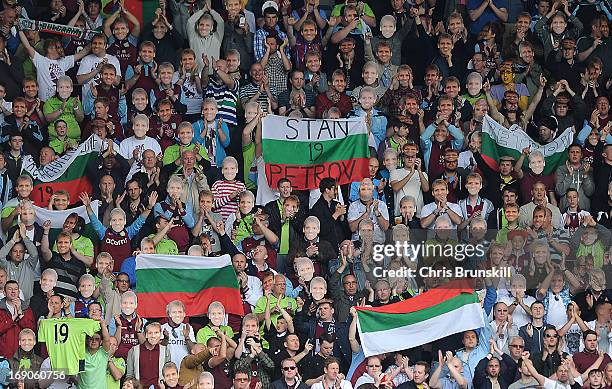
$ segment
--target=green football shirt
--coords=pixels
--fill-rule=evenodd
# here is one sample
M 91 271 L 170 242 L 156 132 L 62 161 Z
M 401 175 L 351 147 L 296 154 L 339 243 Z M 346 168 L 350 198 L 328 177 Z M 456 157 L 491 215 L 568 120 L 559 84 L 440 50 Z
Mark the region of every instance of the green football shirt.
M 54 318 L 50 319 L 44 319 L 39 322 L 39 329 L 38 331 L 39 341 L 45 342 L 52 366 L 57 370 L 65 370 L 67 375 L 75 375 L 79 373 L 79 362 L 85 359 L 86 347 L 86 335 L 90 336 L 101 330 L 100 323 L 96 320 L 80 318 Z

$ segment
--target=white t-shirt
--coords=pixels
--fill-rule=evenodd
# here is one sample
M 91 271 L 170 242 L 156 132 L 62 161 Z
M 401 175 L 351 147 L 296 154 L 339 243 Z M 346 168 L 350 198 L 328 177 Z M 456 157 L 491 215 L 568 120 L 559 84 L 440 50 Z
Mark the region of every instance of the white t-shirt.
M 345 380 L 341 380 L 339 388 L 342 389 L 353 389 L 353 387 L 350 382 L 350 381 Z M 317 382 L 311 386 L 311 389 L 325 389 L 322 382 Z
M 150 149 L 154 151 L 157 156 L 161 153 L 161 148 L 158 142 L 153 138 L 147 136 L 143 139 L 138 139 L 134 136 L 130 137 L 125 139 L 121 143 L 119 149 L 119 154 L 127 160 L 131 159 L 133 156 L 133 150 L 138 149 L 138 159 L 141 160 L 143 151 Z
M 556 296 L 552 292 L 548 291 L 548 307 L 546 317 L 546 323 L 554 326 L 558 329 L 562 328 L 567 322 L 568 320 L 565 306 L 562 297 Z
M 168 323 L 164 323 L 161 327 L 163 333 L 165 329 L 168 333 L 168 343 L 167 347 L 169 348 L 171 356 L 171 361 L 175 363 L 178 366 L 180 366 L 182 359 L 189 353 L 183 332 L 183 330 L 186 325 L 185 323 L 181 323 L 177 328 L 173 329 Z M 195 334 L 192 327 L 190 327 L 189 331 L 189 339 L 195 344 Z
M 379 224 L 376 214 L 378 210 L 385 220 L 389 221 L 388 209 L 385 203 L 379 200 L 377 210 L 372 207 L 371 208 L 369 214 L 369 218 L 374 224 L 374 243 L 384 243 L 385 239 L 385 233 Z M 359 219 L 366 210 L 366 207 L 359 199 L 349 205 L 347 216 L 347 221 L 350 222 Z M 354 240 L 359 240 L 359 234 L 357 230 L 353 235 Z
M 569 329 L 566 333 L 564 337 L 565 342 L 565 346 L 563 351 L 571 355 L 575 353 L 583 350 L 584 346 L 583 340 L 582 336 L 583 334 L 578 324 L 574 323 Z
M 405 185 L 397 192 L 395 192 L 394 200 L 395 206 L 395 215 L 400 216 L 400 202 L 404 196 L 413 196 L 416 200 L 416 216 L 419 217 L 424 204 L 423 197 L 423 193 L 421 189 L 421 182 L 420 175 L 415 171 L 414 173 Z M 390 172 L 389 183 L 398 182 L 400 181 L 409 175 L 409 171 L 404 168 L 399 169 L 395 169 Z M 427 179 L 427 174 L 423 172 L 424 175 Z
M 202 93 L 198 92 L 195 82 L 190 82 L 188 76 L 181 87 L 181 95 L 180 99 L 181 103 L 185 104 L 187 108 L 186 114 L 197 114 L 201 112 L 203 97 Z M 178 71 L 174 73 L 172 80 L 172 85 L 176 84 L 179 78 L 179 74 Z
M 563 384 L 558 381 L 555 381 L 545 377 L 545 381 L 543 387 L 545 389 L 571 389 L 571 385 L 569 383 L 567 384 Z M 579 376 L 574 378 L 574 381 L 580 385 L 584 385 L 583 384 L 582 378 Z
M 117 58 L 111 54 L 107 54 L 103 57 L 99 57 L 94 54 L 90 54 L 82 58 L 77 74 L 77 75 L 81 75 L 89 73 L 95 69 L 99 65 L 97 64 L 101 63 L 105 57 L 108 61 L 107 63 L 111 64 L 115 67 L 117 76 L 122 76 L 120 64 Z M 85 82 L 82 88 L 82 100 L 84 101 L 89 92 L 91 88 L 91 84 L 97 85 L 100 83 L 101 75 L 99 72 L 92 80 Z
M 513 323 L 519 328 L 531 322 L 531 318 L 521 306 L 517 305 L 514 310 L 512 315 Z M 504 302 L 508 307 L 514 302 L 515 298 L 506 294 L 502 296 L 498 296 L 497 302 Z M 526 306 L 530 307 L 532 303 L 536 301 L 534 297 L 526 295 L 524 296 L 523 301 Z
M 66 56 L 58 60 L 52 60 L 39 54 L 38 52 L 35 52 L 33 63 L 37 71 L 37 79 L 39 87 L 39 98 L 41 101 L 45 101 L 56 94 L 56 82 L 60 77 L 65 75 L 67 71 L 75 65 L 74 55 Z

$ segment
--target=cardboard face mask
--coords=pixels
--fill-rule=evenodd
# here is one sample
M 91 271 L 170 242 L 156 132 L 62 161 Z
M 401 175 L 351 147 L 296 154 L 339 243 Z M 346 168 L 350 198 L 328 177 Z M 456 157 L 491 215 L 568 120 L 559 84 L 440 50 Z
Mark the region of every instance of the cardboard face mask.
M 381 23 L 381 32 L 384 38 L 389 39 L 393 36 L 396 31 L 396 27 L 394 23 L 388 21 L 384 21 L 386 22 Z
M 545 166 L 545 162 L 543 158 L 537 157 L 533 158 L 529 161 L 529 166 L 534 173 L 538 175 L 542 173 Z
M 311 295 L 315 301 L 319 301 L 319 300 L 323 299 L 327 291 L 325 285 L 321 283 L 317 283 L 313 285 L 312 285 L 310 289 L 311 289 Z
M 298 276 L 302 278 L 306 282 L 310 282 L 312 279 L 314 275 L 314 267 L 312 263 L 312 262 L 308 263 L 301 263 L 297 265 L 297 272 Z

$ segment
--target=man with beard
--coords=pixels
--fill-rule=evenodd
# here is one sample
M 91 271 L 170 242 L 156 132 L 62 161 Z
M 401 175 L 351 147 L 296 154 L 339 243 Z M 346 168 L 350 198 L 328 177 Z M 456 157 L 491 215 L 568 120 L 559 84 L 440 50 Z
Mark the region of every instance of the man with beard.
M 482 389 L 496 388 L 507 389 L 508 385 L 501 373 L 501 367 L 500 360 L 489 353 L 486 357 L 481 360 L 477 366 L 474 377 L 473 382 L 474 387 Z
M 448 189 L 448 202 L 456 203 L 461 199 L 467 198 L 466 187 L 465 189 L 466 179 L 463 169 L 458 169 L 458 151 L 454 149 L 446 149 L 444 152 L 444 161 L 443 159 L 444 171 L 440 176 L 436 177 L 447 182 Z
M 332 107 L 336 107 L 340 110 L 343 117 L 347 115 L 352 109 L 352 104 L 351 99 L 345 92 L 347 84 L 345 75 L 343 71 L 338 69 L 332 73 L 331 77 L 328 81 L 328 87 L 327 91 L 318 95 L 315 100 L 316 111 L 315 116 L 317 118 L 323 118 L 324 114 Z

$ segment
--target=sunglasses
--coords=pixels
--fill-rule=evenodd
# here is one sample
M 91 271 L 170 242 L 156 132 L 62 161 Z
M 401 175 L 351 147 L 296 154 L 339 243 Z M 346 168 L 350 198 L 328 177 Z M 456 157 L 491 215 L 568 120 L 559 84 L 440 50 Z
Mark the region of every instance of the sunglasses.
M 284 371 L 288 371 L 290 370 L 292 371 L 296 369 L 298 367 L 294 366 L 286 366 L 282 368 Z
M 548 338 L 556 338 L 559 336 L 556 334 L 545 334 L 545 337 Z
M 510 347 L 522 349 L 524 349 L 524 346 L 523 345 L 519 345 L 511 344 Z

